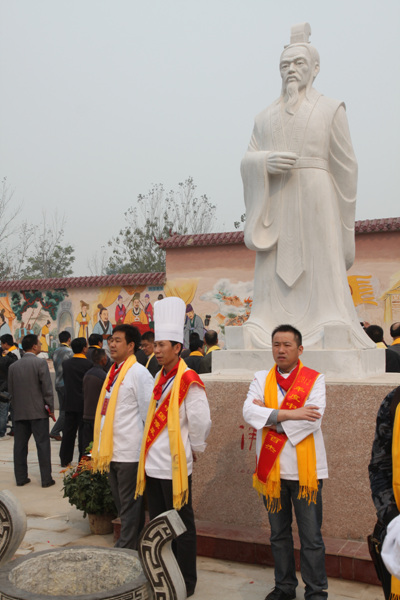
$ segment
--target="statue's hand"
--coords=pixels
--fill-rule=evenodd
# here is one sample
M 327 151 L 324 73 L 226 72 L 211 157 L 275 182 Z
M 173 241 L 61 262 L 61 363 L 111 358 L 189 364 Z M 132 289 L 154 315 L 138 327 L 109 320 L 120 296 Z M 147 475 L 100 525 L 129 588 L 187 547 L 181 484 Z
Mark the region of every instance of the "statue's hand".
M 286 172 L 292 169 L 295 163 L 298 158 L 298 154 L 291 152 L 271 152 L 267 157 L 267 169 L 270 174 L 281 174 Z

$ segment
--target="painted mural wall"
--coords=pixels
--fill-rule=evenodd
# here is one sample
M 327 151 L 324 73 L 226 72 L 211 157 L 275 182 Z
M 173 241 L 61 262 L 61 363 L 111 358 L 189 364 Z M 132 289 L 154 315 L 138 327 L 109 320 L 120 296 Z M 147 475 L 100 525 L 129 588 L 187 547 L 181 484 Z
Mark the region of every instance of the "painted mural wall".
M 137 325 L 142 333 L 153 326 L 153 308 L 155 300 L 165 296 L 180 296 L 190 308 L 185 327 L 185 338 L 187 346 L 190 329 L 202 333 L 207 329 L 213 329 L 219 332 L 220 345 L 224 347 L 224 331 L 226 326 L 240 326 L 249 318 L 252 302 L 255 255 L 242 244 L 223 245 L 218 245 L 169 248 L 167 252 L 166 269 L 166 282 L 162 285 L 87 287 L 39 291 L 12 291 L 2 292 L 0 283 L 0 335 L 11 332 L 19 344 L 25 334 L 32 331 L 40 336 L 44 351 L 51 355 L 58 344 L 58 333 L 66 329 L 75 337 L 82 336 L 87 337 L 92 333 L 108 334 L 112 332 L 112 326 L 123 322 Z M 389 332 L 390 324 L 400 320 L 400 231 L 356 235 L 356 260 L 348 275 L 349 286 L 359 320 L 383 326 L 387 343 L 391 343 Z
M 51 358 L 52 353 L 58 345 L 58 333 L 64 330 L 70 331 L 72 337 L 89 337 L 90 333 L 111 334 L 114 325 L 125 322 L 135 324 L 142 333 L 153 327 L 153 304 L 163 293 L 163 286 L 112 286 L 105 288 L 75 288 L 40 291 L 36 290 L 0 292 L 0 335 L 11 333 L 18 345 L 26 333 L 34 333 L 40 336 L 43 351 Z

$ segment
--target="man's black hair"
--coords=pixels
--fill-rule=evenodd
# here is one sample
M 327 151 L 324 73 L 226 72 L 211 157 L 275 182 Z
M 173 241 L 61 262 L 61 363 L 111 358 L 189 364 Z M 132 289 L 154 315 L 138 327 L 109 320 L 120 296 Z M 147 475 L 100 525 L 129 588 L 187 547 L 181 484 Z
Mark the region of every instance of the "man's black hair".
M 65 330 L 61 332 L 60 333 L 58 337 L 61 344 L 66 343 L 70 340 L 72 336 L 71 335 L 68 331 Z
M 38 343 L 38 336 L 35 334 L 27 334 L 22 340 L 22 347 L 25 353 L 26 351 L 32 350 L 33 346 L 37 345 Z
M 218 335 L 216 331 L 212 330 L 208 330 L 204 336 L 204 340 L 207 346 L 210 347 L 216 345 L 218 342 Z
M 178 344 L 180 344 L 180 350 L 178 354 L 178 356 L 180 356 L 183 349 L 183 344 L 180 342 L 169 340 L 171 344 L 173 347 Z
M 99 345 L 103 343 L 103 339 L 101 334 L 93 333 L 89 336 L 89 344 L 90 346 L 94 346 Z
M 132 342 L 134 343 L 134 353 L 139 348 L 141 341 L 141 335 L 137 327 L 133 326 L 129 324 L 122 324 L 116 326 L 113 331 L 113 335 L 118 332 L 124 332 L 127 345 Z
M 73 339 L 71 343 L 71 347 L 74 353 L 74 354 L 78 354 L 82 353 L 84 348 L 87 347 L 87 342 L 86 338 L 82 337 L 78 337 L 78 338 Z
M 100 365 L 102 359 L 106 356 L 107 356 L 105 350 L 101 348 L 95 348 L 92 353 L 91 358 L 92 362 L 97 365 Z
M 397 323 L 393 323 L 390 328 L 390 335 L 394 338 L 400 337 L 400 322 L 395 322 Z
M 154 331 L 149 330 L 149 331 L 144 332 L 141 337 L 142 341 L 147 341 L 151 343 L 154 343 Z
M 8 345 L 9 346 L 13 346 L 14 344 L 13 336 L 10 334 L 5 334 L 0 337 L 0 342 Z
M 275 335 L 275 334 L 279 332 L 284 332 L 282 333 L 288 332 L 293 333 L 296 343 L 298 347 L 302 345 L 302 335 L 298 329 L 289 324 L 284 324 L 277 326 L 273 331 L 271 337 L 272 342 Z
M 189 337 L 189 348 L 190 352 L 192 352 L 196 351 L 203 346 L 203 342 L 200 338 L 199 334 L 196 332 L 192 332 Z
M 369 325 L 365 330 L 366 334 L 376 343 L 383 342 L 384 331 L 383 331 L 382 327 L 381 327 L 377 325 Z

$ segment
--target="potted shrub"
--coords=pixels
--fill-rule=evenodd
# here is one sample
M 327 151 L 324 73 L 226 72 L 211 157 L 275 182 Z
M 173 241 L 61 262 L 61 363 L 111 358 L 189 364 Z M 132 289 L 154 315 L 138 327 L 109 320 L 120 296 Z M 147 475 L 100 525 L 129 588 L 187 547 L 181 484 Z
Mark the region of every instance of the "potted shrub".
M 91 454 L 84 455 L 76 468 L 69 468 L 64 473 L 63 490 L 70 503 L 83 512 L 84 518 L 88 513 L 90 529 L 93 534 L 104 534 L 112 532 L 112 525 L 111 521 L 116 517 L 117 513 L 108 481 L 107 474 L 98 472 L 94 473 L 91 470 Z

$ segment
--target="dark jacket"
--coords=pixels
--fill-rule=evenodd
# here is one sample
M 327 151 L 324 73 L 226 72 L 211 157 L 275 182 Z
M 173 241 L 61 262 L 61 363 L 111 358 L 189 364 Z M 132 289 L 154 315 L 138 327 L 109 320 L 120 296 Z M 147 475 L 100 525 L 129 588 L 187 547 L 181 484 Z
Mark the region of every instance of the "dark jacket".
M 8 375 L 9 367 L 18 360 L 16 355 L 12 353 L 9 353 L 3 356 L 0 356 L 0 391 L 8 391 Z
M 189 356 L 183 359 L 184 361 L 190 369 L 192 369 L 197 373 L 199 373 L 200 363 L 204 357 L 202 356 L 196 356 L 198 355 L 193 356 L 189 355 Z
M 53 389 L 48 366 L 46 360 L 39 358 L 31 352 L 26 352 L 23 357 L 12 364 L 9 369 L 8 378 L 8 390 L 12 396 L 12 404 L 14 411 L 14 421 L 42 419 L 48 417 L 45 407 L 46 403 L 53 413 L 54 408 Z
M 212 350 L 214 351 L 210 352 L 203 357 L 200 362 L 199 370 L 199 374 L 207 373 L 211 373 L 212 371 L 212 356 L 213 352 L 219 351 L 221 350 Z
M 106 374 L 102 367 L 95 365 L 85 373 L 83 380 L 83 388 L 84 404 L 83 419 L 94 421 L 96 412 L 97 404 L 104 381 L 106 378 Z
M 396 408 L 400 402 L 400 386 L 387 395 L 380 406 L 377 416 L 375 438 L 373 443 L 371 459 L 369 466 L 369 474 L 372 497 L 376 510 L 378 519 L 386 525 L 395 517 L 399 514 L 393 491 L 393 475 L 392 452 L 393 427 Z
M 83 378 L 87 371 L 93 367 L 93 362 L 85 358 L 81 358 L 73 356 L 62 364 L 65 390 L 65 410 L 68 412 L 74 412 L 83 413 L 84 406 L 83 387 Z

